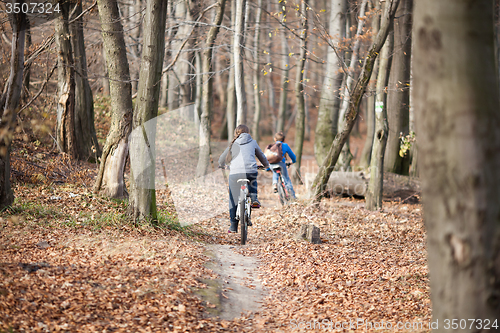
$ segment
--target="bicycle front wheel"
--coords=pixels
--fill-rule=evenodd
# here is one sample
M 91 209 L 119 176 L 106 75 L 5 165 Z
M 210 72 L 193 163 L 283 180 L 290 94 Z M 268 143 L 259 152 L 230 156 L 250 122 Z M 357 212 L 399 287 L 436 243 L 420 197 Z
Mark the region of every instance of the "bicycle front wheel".
M 240 211 L 239 209 L 240 214 L 239 219 L 240 217 L 240 223 L 241 241 L 241 245 L 245 245 L 246 244 L 247 236 L 247 218 L 245 201 L 241 200 L 239 204 L 240 206 Z

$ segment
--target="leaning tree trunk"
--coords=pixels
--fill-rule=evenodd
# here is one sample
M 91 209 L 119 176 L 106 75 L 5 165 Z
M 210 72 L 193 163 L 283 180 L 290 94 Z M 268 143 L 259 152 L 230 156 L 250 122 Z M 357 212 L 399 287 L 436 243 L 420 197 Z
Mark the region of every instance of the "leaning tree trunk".
M 244 53 L 244 47 L 245 39 L 244 34 L 246 33 L 244 29 L 245 25 L 245 9 L 247 5 L 247 0 L 236 0 L 236 15 L 233 52 L 235 67 L 235 85 L 237 109 L 236 125 L 246 124 L 247 110 L 247 104 L 245 88 L 244 67 L 243 61 Z
M 167 7 L 165 0 L 148 0 L 145 13 L 142 56 L 140 70 L 137 100 L 133 116 L 132 129 L 137 129 L 138 133 L 142 133 L 142 140 L 137 140 L 137 145 L 131 145 L 130 150 L 131 165 L 142 165 L 138 170 L 131 167 L 130 187 L 131 191 L 129 201 L 128 213 L 134 221 L 150 219 L 154 222 L 157 218 L 155 187 L 155 159 L 154 155 L 156 130 L 155 126 L 148 127 L 148 133 L 146 133 L 145 124 L 157 116 L 159 100 L 160 84 L 165 47 L 165 31 Z
M 346 0 L 331 0 L 331 8 L 328 35 L 334 37 L 337 43 L 329 42 L 327 53 L 326 71 L 321 93 L 318 112 L 318 117 L 315 131 L 314 150 L 316 160 L 319 166 L 321 165 L 337 133 L 338 117 L 338 111 L 340 103 L 339 94 L 342 82 L 343 73 L 341 72 L 343 59 L 339 45 L 345 34 L 345 17 L 347 6 Z
M 106 196 L 116 198 L 123 198 L 128 196 L 124 180 L 124 170 L 129 148 L 129 137 L 131 130 L 133 107 L 132 103 L 130 75 L 122 24 L 121 23 L 117 0 L 99 0 L 98 5 L 102 31 L 103 45 L 109 78 L 112 114 L 111 125 L 103 151 L 99 170 L 93 190 L 97 192 L 104 186 Z
M 297 68 L 296 69 L 295 93 L 297 106 L 297 112 L 295 122 L 295 152 L 297 159 L 294 167 L 295 171 L 293 174 L 296 181 L 301 181 L 300 173 L 301 161 L 305 131 L 305 112 L 304 89 L 303 80 L 304 82 L 304 72 L 306 61 L 308 20 L 307 19 L 307 5 L 305 1 L 301 1 L 300 9 L 299 13 L 301 22 L 302 30 L 300 33 L 300 50 Z
M 375 103 L 375 126 L 370 165 L 370 178 L 365 199 L 366 200 L 365 207 L 369 210 L 377 210 L 382 207 L 383 193 L 383 170 L 385 151 L 389 130 L 387 118 L 386 93 L 386 89 L 388 82 L 388 77 L 390 61 L 390 54 L 393 48 L 393 38 L 389 34 L 382 49 L 379 60 L 379 68 L 376 86 Z
M 404 158 L 399 155 L 400 149 L 400 136 L 401 132 L 405 137 L 409 132 L 409 94 L 410 72 L 411 48 L 411 17 L 413 0 L 401 0 L 398 10 L 397 17 L 394 24 L 394 50 L 392 60 L 387 100 L 388 106 L 388 120 L 390 128 L 385 158 L 385 171 L 408 175 L 409 167 L 409 153 Z
M 55 27 L 56 43 L 58 47 L 58 62 L 57 66 L 58 70 L 57 107 L 57 121 L 56 138 L 58 146 L 60 152 L 66 153 L 73 158 L 78 158 L 77 151 L 74 123 L 75 113 L 75 74 L 72 48 L 68 23 L 68 19 L 70 10 L 70 3 L 62 0 L 60 3 L 61 16 L 55 19 Z
M 430 280 L 433 321 L 446 324 L 446 319 L 461 318 L 475 320 L 468 321 L 467 332 L 486 332 L 485 324 L 498 330 L 500 310 L 500 236 L 500 130 L 499 96 L 494 51 L 494 29 L 493 8 L 495 1 L 420 0 L 415 2 L 414 86 L 415 108 L 419 138 L 419 158 L 427 242 L 428 263 Z
M 359 10 L 359 19 L 356 34 L 354 38 L 355 40 L 352 50 L 352 55 L 350 60 L 350 64 L 345 81 L 344 91 L 339 112 L 339 119 L 338 124 L 339 128 L 343 127 L 345 119 L 345 114 L 350 106 L 351 100 L 350 96 L 352 87 L 354 82 L 354 76 L 358 62 L 361 44 L 360 38 L 363 31 L 364 23 L 366 19 L 365 12 L 368 0 L 363 0 Z M 344 145 L 338 161 L 338 168 L 347 172 L 350 168 L 350 163 L 353 157 L 350 151 L 349 144 L 349 139 L 348 137 Z
M 212 63 L 213 47 L 219 31 L 219 27 L 222 21 L 223 17 L 226 0 L 218 0 L 217 5 L 217 12 L 212 25 L 208 33 L 202 56 L 202 63 L 203 81 L 205 85 L 203 88 L 202 97 L 202 113 L 200 119 L 199 146 L 200 150 L 196 173 L 198 177 L 202 177 L 208 173 L 210 165 L 210 146 L 211 142 L 210 137 L 211 132 L 212 94 Z
M 260 44 L 260 27 L 262 7 L 262 0 L 258 0 L 257 4 L 256 21 L 255 25 L 254 46 L 254 57 L 255 65 L 253 78 L 254 84 L 254 103 L 255 107 L 254 116 L 254 120 L 252 132 L 253 139 L 259 142 L 260 138 L 260 127 L 259 125 L 261 117 L 261 104 L 260 99 L 261 97 L 260 92 L 261 88 L 260 83 L 260 73 L 259 69 L 260 65 L 260 50 L 259 52 Z
M 70 39 L 73 52 L 73 61 L 75 69 L 75 73 L 74 77 L 75 83 L 75 105 L 74 122 L 75 136 L 77 148 L 77 157 L 80 159 L 95 162 L 100 155 L 101 151 L 98 143 L 94 123 L 94 109 L 92 92 L 89 83 L 83 29 L 83 21 L 81 17 L 69 25 Z M 78 2 L 72 16 L 77 18 L 82 12 L 82 3 Z
M 311 197 L 316 204 L 319 203 L 325 192 L 326 185 L 337 161 L 344 144 L 352 129 L 357 118 L 360 102 L 370 78 L 374 63 L 380 50 L 386 39 L 391 23 L 394 18 L 396 10 L 399 0 L 390 0 L 385 11 L 384 11 L 380 29 L 372 43 L 365 58 L 363 66 L 359 77 L 350 95 L 349 107 L 345 115 L 344 124 L 341 130 L 336 136 L 327 155 L 320 168 L 311 188 Z
M 0 209 L 10 206 L 14 201 L 14 195 L 11 188 L 10 177 L 10 147 L 14 133 L 17 112 L 22 91 L 24 64 L 25 36 L 27 25 L 26 14 L 21 11 L 20 13 L 11 15 L 12 36 L 11 49 L 10 73 L 6 86 L 7 87 L 6 94 L 3 99 L 5 104 L 0 106 L 3 112 L 0 125 Z M 21 5 L 25 1 L 15 1 Z

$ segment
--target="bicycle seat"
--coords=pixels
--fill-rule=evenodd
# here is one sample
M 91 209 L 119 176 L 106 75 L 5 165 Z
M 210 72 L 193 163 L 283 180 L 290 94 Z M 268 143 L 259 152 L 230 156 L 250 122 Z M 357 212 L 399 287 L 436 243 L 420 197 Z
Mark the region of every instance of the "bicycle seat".
M 240 179 L 236 181 L 238 182 L 236 183 L 244 182 L 246 183 L 251 182 L 247 179 Z

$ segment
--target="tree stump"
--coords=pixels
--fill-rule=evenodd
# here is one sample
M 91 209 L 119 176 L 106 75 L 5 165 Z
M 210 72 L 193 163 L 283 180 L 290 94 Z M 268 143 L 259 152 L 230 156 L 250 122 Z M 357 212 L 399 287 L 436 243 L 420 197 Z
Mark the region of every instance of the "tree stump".
M 308 224 L 310 225 L 302 225 L 300 231 L 296 234 L 295 239 L 300 240 L 305 240 L 314 244 L 321 244 L 320 235 L 320 228 L 312 224 Z

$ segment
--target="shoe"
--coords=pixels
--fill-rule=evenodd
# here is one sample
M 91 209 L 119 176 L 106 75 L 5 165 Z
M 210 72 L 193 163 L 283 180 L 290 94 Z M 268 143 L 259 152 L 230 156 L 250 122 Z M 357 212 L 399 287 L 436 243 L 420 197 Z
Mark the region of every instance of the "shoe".
M 261 204 L 260 203 L 256 198 L 255 201 L 252 202 L 252 208 L 257 209 L 261 207 Z
M 237 230 L 233 230 L 229 229 L 228 232 L 229 233 L 237 233 Z
M 248 220 L 247 222 L 247 226 L 252 226 L 252 224 L 251 220 Z
M 278 189 L 276 184 L 274 184 L 273 187 L 273 191 L 274 193 L 278 193 Z

